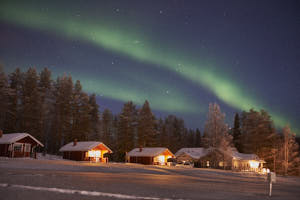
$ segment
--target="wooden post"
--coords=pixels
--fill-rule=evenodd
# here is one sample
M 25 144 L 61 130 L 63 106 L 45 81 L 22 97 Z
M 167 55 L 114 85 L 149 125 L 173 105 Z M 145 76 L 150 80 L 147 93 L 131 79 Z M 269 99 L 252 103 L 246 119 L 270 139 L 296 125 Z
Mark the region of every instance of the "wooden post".
M 267 176 L 269 176 L 267 178 L 269 185 L 269 196 L 273 195 L 272 194 L 272 183 L 274 182 L 275 184 L 276 180 L 276 174 L 273 172 L 269 172 Z
M 14 143 L 10 144 L 12 145 L 12 152 L 11 156 L 13 159 L 14 155 Z

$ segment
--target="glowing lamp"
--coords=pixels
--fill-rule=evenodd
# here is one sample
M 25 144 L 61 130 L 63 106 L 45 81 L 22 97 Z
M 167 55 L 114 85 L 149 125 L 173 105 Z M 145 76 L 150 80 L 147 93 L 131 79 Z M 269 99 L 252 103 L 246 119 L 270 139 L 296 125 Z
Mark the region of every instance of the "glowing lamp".
M 164 155 L 160 155 L 159 157 L 158 155 L 158 159 L 159 163 L 164 164 L 165 160 L 165 156 Z
M 88 157 L 94 157 L 98 158 L 101 157 L 101 151 L 99 150 L 96 151 L 92 150 L 90 151 L 88 151 Z
M 250 162 L 249 160 L 250 167 L 253 168 L 258 168 L 259 164 L 259 162 L 252 160 Z

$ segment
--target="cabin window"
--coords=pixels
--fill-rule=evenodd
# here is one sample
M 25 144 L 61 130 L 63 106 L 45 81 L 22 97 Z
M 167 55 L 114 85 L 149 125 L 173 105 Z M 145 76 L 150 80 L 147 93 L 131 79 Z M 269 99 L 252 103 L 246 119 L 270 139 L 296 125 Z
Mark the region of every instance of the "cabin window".
M 25 150 L 23 151 L 27 152 L 30 152 L 31 148 L 31 144 L 25 144 Z
M 14 151 L 17 152 L 22 152 L 23 148 L 22 150 L 23 144 L 21 143 L 15 143 L 13 146 Z

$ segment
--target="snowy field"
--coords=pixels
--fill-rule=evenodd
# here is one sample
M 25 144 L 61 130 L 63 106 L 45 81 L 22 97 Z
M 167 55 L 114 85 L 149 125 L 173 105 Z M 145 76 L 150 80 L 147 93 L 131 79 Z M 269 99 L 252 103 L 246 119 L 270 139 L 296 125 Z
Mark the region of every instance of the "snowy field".
M 277 181 L 273 186 L 273 193 L 272 197 L 268 197 L 267 192 L 268 187 L 265 176 L 212 169 L 184 168 L 161 166 L 148 166 L 137 164 L 111 163 L 106 164 L 102 163 L 76 162 L 77 161 L 62 160 L 60 157 L 47 155 L 46 157 L 37 157 L 40 159 L 13 159 L 0 157 L 0 199 L 48 199 L 63 200 L 70 199 L 74 200 L 79 199 L 146 199 L 150 200 L 175 199 L 238 199 L 242 200 L 247 199 L 300 199 L 300 177 L 289 177 L 277 176 Z

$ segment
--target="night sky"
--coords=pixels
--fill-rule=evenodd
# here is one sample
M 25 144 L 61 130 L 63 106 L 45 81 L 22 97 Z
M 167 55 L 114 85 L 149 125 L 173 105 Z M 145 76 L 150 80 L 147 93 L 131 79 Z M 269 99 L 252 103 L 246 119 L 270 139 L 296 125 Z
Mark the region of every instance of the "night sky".
M 172 113 L 184 119 L 188 128 L 203 128 L 210 102 L 216 102 L 221 106 L 221 110 L 226 113 L 227 123 L 232 124 L 234 113 L 253 108 L 257 110 L 264 109 L 269 111 L 278 129 L 289 123 L 293 130 L 300 136 L 300 1 L 263 1 L 221 0 L 193 1 L 167 0 L 147 1 L 104 0 L 96 1 L 29 1 L 0 1 L 0 61 L 4 66 L 5 72 L 9 73 L 19 67 L 24 71 L 33 66 L 40 72 L 46 66 L 52 71 L 54 80 L 58 75 L 71 74 L 74 82 L 79 78 L 86 92 L 96 93 L 101 112 L 107 107 L 115 113 L 120 112 L 124 103 L 131 100 L 139 106 L 147 99 L 157 117 L 164 117 Z

